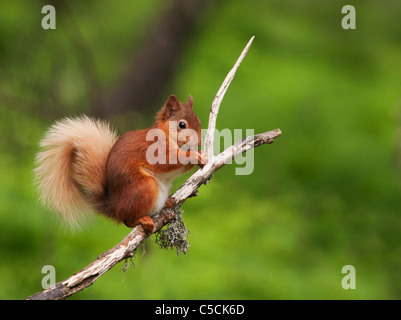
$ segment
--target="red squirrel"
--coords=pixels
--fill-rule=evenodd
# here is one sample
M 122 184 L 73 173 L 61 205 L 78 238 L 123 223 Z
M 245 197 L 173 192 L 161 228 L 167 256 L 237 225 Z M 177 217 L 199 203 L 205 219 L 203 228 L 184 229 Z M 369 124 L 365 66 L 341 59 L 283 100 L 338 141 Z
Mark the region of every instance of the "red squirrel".
M 108 124 L 85 116 L 77 118 L 67 118 L 54 124 L 46 134 L 40 144 L 42 150 L 38 154 L 36 160 L 35 179 L 39 189 L 43 203 L 62 215 L 69 224 L 77 224 L 84 213 L 92 211 L 102 213 L 118 222 L 123 222 L 126 226 L 131 227 L 141 224 L 146 232 L 153 233 L 154 225 L 151 216 L 164 207 L 174 207 L 174 200 L 168 197 L 172 180 L 192 168 L 196 164 L 201 167 L 206 163 L 206 154 L 197 150 L 201 143 L 201 123 L 193 108 L 193 100 L 190 96 L 187 103 L 180 103 L 172 94 L 158 113 L 152 126 L 147 129 L 131 131 L 118 137 Z M 150 133 L 161 133 L 166 139 L 160 139 L 156 142 L 158 147 L 153 156 L 167 161 L 155 161 L 150 158 L 156 140 Z M 187 159 L 187 163 L 179 160 Z

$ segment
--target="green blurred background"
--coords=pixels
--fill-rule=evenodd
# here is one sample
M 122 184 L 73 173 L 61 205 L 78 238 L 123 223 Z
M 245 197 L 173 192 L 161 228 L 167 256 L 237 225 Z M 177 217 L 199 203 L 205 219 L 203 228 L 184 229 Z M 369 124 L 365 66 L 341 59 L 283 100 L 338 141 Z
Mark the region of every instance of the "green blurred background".
M 2 1 L 0 7 L 0 299 L 22 299 L 41 290 L 42 266 L 50 264 L 56 268 L 56 280 L 61 281 L 92 262 L 99 254 L 117 244 L 130 230 L 100 216 L 81 230 L 73 232 L 65 228 L 59 219 L 40 205 L 32 179 L 32 171 L 39 141 L 48 127 L 61 117 L 85 113 L 109 120 L 120 132 L 149 126 L 156 111 L 172 92 L 185 102 L 190 94 L 194 97 L 196 111 L 206 127 L 211 103 L 221 83 L 251 36 L 255 35 L 255 40 L 226 95 L 221 107 L 217 125 L 219 129 L 255 129 L 255 133 L 280 128 L 284 133 L 274 144 L 255 149 L 255 171 L 249 176 L 235 176 L 235 165 L 229 165 L 214 174 L 211 183 L 199 189 L 199 195 L 182 205 L 191 247 L 187 255 L 159 249 L 152 236 L 135 256 L 135 266 L 124 272 L 122 262 L 86 289 L 70 299 L 401 299 L 401 224 L 399 212 L 401 205 L 401 1 L 300 1 L 296 0 L 208 1 L 207 5 L 198 0 L 188 7 L 182 0 L 112 1 Z M 57 30 L 43 30 L 41 7 L 53 3 L 57 13 Z M 356 30 L 343 30 L 341 8 L 352 3 L 356 9 Z M 343 265 L 353 265 L 356 270 L 356 290 L 344 290 L 341 285 Z M 176 189 L 189 174 L 173 183 Z

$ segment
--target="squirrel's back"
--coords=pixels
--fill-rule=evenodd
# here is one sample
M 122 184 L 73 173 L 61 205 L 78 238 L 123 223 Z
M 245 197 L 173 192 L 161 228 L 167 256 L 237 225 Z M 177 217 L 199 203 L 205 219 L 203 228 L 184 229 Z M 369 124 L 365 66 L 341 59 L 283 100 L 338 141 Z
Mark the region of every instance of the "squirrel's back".
M 41 150 L 38 154 L 36 159 L 35 180 L 41 194 L 41 199 L 43 203 L 62 215 L 69 224 L 75 225 L 79 223 L 84 214 L 92 211 L 90 204 L 96 204 L 96 199 L 102 198 L 105 192 L 106 164 L 108 155 L 118 136 L 107 123 L 84 116 L 75 118 L 66 118 L 55 123 L 46 133 L 40 144 Z

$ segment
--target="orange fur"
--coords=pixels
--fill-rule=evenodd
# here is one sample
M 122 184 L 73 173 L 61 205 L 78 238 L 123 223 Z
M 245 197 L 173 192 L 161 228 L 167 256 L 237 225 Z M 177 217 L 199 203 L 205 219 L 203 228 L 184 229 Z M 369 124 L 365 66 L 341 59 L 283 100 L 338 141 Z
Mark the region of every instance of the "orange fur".
M 104 123 L 84 117 L 72 119 L 65 119 L 52 126 L 41 143 L 42 150 L 37 157 L 36 178 L 43 202 L 62 215 L 72 225 L 81 217 L 81 213 L 92 209 L 125 224 L 129 227 L 133 227 L 139 223 L 148 231 L 153 230 L 151 216 L 156 213 L 166 204 L 171 206 L 173 202 L 167 201 L 172 179 L 191 169 L 195 164 L 169 163 L 160 163 L 150 164 L 146 158 L 146 152 L 153 141 L 146 141 L 147 132 L 152 129 L 162 129 L 168 140 L 162 144 L 161 152 L 169 159 L 170 155 L 178 156 L 184 154 L 200 162 L 202 158 L 198 151 L 191 152 L 179 149 L 189 141 L 194 144 L 191 148 L 200 145 L 201 129 L 200 121 L 193 109 L 193 102 L 191 96 L 187 103 L 180 103 L 173 94 L 157 114 L 152 128 L 128 132 L 117 139 L 117 135 Z M 184 135 L 182 141 L 177 141 L 177 137 L 170 136 L 169 121 L 185 122 L 188 127 L 184 129 L 179 128 L 177 135 Z M 192 134 L 188 129 L 193 129 Z M 195 131 L 196 137 L 192 136 Z
M 109 151 L 117 139 L 116 133 L 105 123 L 84 116 L 72 119 L 68 118 L 55 123 L 48 131 L 40 144 L 41 149 L 36 158 L 35 181 L 41 194 L 41 201 L 59 214 L 72 226 L 77 226 L 92 209 L 88 204 L 87 196 L 92 196 L 103 192 L 105 176 L 105 165 Z

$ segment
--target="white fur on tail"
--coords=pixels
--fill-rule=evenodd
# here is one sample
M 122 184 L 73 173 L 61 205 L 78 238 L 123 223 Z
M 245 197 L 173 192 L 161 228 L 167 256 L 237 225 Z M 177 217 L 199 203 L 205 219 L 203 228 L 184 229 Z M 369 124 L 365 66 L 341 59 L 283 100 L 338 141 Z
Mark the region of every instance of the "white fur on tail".
M 36 158 L 35 180 L 41 194 L 41 199 L 44 204 L 60 214 L 70 226 L 78 226 L 86 214 L 93 212 L 87 198 L 103 192 L 106 172 L 106 164 L 108 155 L 117 138 L 117 134 L 106 123 L 83 116 L 75 118 L 66 118 L 54 124 L 48 131 L 40 144 L 41 149 Z

